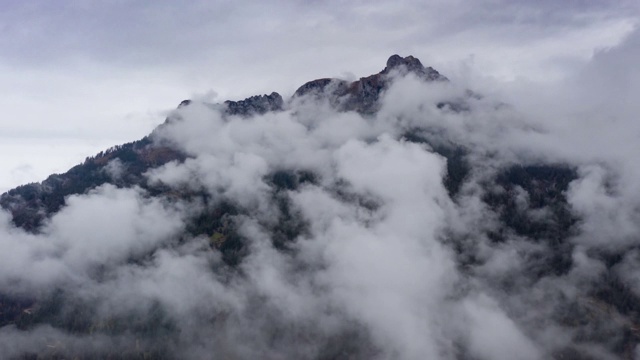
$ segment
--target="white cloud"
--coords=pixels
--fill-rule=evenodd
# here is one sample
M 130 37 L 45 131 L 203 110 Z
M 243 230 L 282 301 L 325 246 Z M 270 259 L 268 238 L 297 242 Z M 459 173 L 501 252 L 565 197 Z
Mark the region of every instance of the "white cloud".
M 51 289 L 67 282 L 85 282 L 101 265 L 121 263 L 150 252 L 158 246 L 172 240 L 181 229 L 183 225 L 177 209 L 168 208 L 158 199 L 146 199 L 140 189 L 118 189 L 111 185 L 105 185 L 85 195 L 67 197 L 67 206 L 57 213 L 42 229 L 42 234 L 28 234 L 11 226 L 8 213 L 2 212 L 2 245 L 8 250 L 3 253 L 1 264 L 3 275 L 0 279 L 3 288 L 10 288 L 14 291 L 33 291 L 38 288 Z

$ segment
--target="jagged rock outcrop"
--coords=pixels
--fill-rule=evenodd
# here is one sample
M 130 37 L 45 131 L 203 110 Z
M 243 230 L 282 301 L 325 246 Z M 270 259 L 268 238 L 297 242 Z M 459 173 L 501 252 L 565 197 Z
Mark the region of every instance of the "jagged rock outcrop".
M 377 74 L 371 75 L 350 83 L 341 79 L 326 78 L 314 80 L 306 83 L 296 90 L 293 98 L 312 95 L 318 98 L 326 98 L 331 105 L 342 111 L 356 111 L 363 114 L 371 114 L 376 112 L 379 108 L 378 100 L 381 94 L 391 83 L 395 74 L 404 75 L 410 73 L 426 81 L 448 81 L 447 78 L 431 67 L 424 67 L 419 59 L 412 56 L 402 57 L 398 55 L 392 55 L 387 61 L 386 67 Z
M 340 111 L 354 111 L 364 114 L 374 114 L 379 108 L 378 100 L 382 92 L 388 88 L 397 74 L 403 76 L 410 73 L 425 81 L 434 82 L 448 81 L 447 78 L 431 67 L 426 67 L 416 58 L 412 56 L 402 57 L 398 55 L 392 55 L 387 61 L 385 68 L 378 73 L 365 77 L 353 82 L 335 78 L 322 78 L 310 81 L 299 87 L 295 92 L 292 98 L 293 100 L 305 97 L 310 97 L 314 100 L 327 100 L 331 106 Z M 235 101 L 228 100 L 224 102 L 226 113 L 230 115 L 249 116 L 257 114 L 263 114 L 270 111 L 280 111 L 284 109 L 285 103 L 282 97 L 276 91 L 268 95 L 253 96 L 243 100 Z M 460 105 L 460 101 L 438 104 L 441 109 L 448 104 L 452 110 L 466 109 Z M 192 100 L 183 100 L 178 107 L 179 108 L 190 105 Z
M 268 95 L 261 95 L 253 96 L 243 100 L 237 101 L 230 101 L 228 100 L 224 102 L 228 114 L 233 115 L 248 116 L 256 114 L 263 114 L 270 111 L 279 111 L 283 109 L 284 102 L 282 96 L 276 92 L 273 92 Z
M 393 71 L 397 71 L 402 74 L 412 73 L 425 80 L 430 81 L 448 81 L 447 78 L 431 67 L 424 67 L 420 61 L 420 60 L 410 55 L 404 58 L 403 58 L 398 55 L 392 55 L 387 61 L 386 67 L 382 70 L 380 74 L 388 74 Z

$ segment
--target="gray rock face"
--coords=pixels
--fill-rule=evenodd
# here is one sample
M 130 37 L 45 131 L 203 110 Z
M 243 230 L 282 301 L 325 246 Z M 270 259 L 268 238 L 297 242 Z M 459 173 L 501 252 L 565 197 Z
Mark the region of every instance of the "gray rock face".
M 381 93 L 389 87 L 395 75 L 406 75 L 410 73 L 425 81 L 448 81 L 447 78 L 431 67 L 424 67 L 419 59 L 412 56 L 402 57 L 398 55 L 392 55 L 387 61 L 385 68 L 378 73 L 352 82 L 334 78 L 323 78 L 310 81 L 298 88 L 293 95 L 293 99 L 304 97 L 310 97 L 315 100 L 326 100 L 333 107 L 340 111 L 354 111 L 364 114 L 374 114 L 380 107 L 378 101 Z M 224 102 L 226 113 L 230 115 L 249 116 L 256 114 L 263 114 L 270 111 L 281 111 L 284 107 L 284 101 L 278 93 L 274 92 L 268 95 L 253 96 L 243 100 L 235 101 L 228 100 Z M 178 107 L 188 106 L 192 101 L 184 100 Z
M 279 111 L 283 109 L 283 104 L 284 104 L 282 96 L 276 92 L 273 92 L 268 95 L 263 95 L 253 96 L 243 100 L 237 101 L 225 101 L 226 109 L 227 113 L 231 115 L 249 116 L 256 114 L 263 114 L 270 111 Z
M 330 78 L 324 78 L 315 80 L 306 83 L 296 90 L 294 97 L 299 97 L 307 95 L 313 95 L 318 96 L 329 95 L 342 96 L 346 94 L 348 89 L 349 83 L 343 80 Z
M 412 56 L 408 56 L 403 58 L 398 55 L 392 55 L 387 61 L 386 67 L 382 70 L 380 74 L 388 74 L 393 71 L 397 71 L 402 74 L 413 73 L 419 77 L 427 81 L 448 81 L 447 78 L 431 67 L 424 67 L 420 61 L 420 60 Z
M 378 100 L 382 91 L 388 88 L 393 79 L 394 74 L 404 75 L 411 73 L 426 81 L 448 81 L 448 79 L 430 67 L 425 68 L 417 57 L 409 56 L 403 58 L 398 55 L 392 55 L 387 61 L 386 67 L 377 74 L 361 78 L 354 82 L 349 83 L 343 80 L 328 78 L 319 79 L 308 82 L 301 86 L 294 94 L 294 98 L 312 94 L 317 98 L 327 98 L 330 104 L 342 111 L 354 111 L 364 114 L 371 114 L 376 112 L 379 107 Z

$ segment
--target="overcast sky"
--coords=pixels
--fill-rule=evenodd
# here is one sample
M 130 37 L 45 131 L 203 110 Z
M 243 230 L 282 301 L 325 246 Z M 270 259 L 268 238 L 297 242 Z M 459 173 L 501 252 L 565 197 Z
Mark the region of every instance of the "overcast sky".
M 286 97 L 306 81 L 321 77 L 360 78 L 380 71 L 391 54 L 413 55 L 453 79 L 469 73 L 493 79 L 496 83 L 518 81 L 547 82 L 563 78 L 584 67 L 595 52 L 617 45 L 639 25 L 640 5 L 637 1 L 518 0 L 347 1 L 167 1 L 94 1 L 2 0 L 0 4 L 0 105 L 4 111 L 0 124 L 0 192 L 25 182 L 42 181 L 49 173 L 65 171 L 85 158 L 113 145 L 136 140 L 149 133 L 181 100 L 198 96 L 220 101 L 276 91 Z

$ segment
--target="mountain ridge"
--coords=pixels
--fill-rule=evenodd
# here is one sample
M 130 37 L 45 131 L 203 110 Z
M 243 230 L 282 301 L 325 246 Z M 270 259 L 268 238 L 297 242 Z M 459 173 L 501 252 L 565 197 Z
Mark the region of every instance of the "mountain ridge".
M 40 183 L 25 184 L 9 190 L 0 195 L 0 206 L 12 212 L 14 224 L 34 232 L 41 224 L 42 220 L 59 209 L 64 205 L 64 197 L 74 194 L 80 194 L 91 188 L 110 181 L 108 174 L 100 173 L 90 176 L 91 181 L 82 180 L 75 175 L 81 167 L 92 168 L 96 166 L 104 166 L 109 161 L 116 158 L 133 160 L 138 163 L 131 171 L 136 180 L 149 168 L 159 166 L 174 160 L 184 160 L 187 156 L 168 146 L 152 146 L 152 139 L 148 135 L 142 139 L 116 146 L 86 158 L 85 162 L 74 167 L 64 174 L 53 174 Z M 350 83 L 341 79 L 329 78 L 313 80 L 301 85 L 288 101 L 304 96 L 325 97 L 340 111 L 354 111 L 364 114 L 374 113 L 379 105 L 377 102 L 380 95 L 390 84 L 395 71 L 402 75 L 410 73 L 425 81 L 449 81 L 430 66 L 425 68 L 417 58 L 410 56 L 403 58 L 396 54 L 389 57 L 385 68 L 376 74 L 365 77 Z M 285 110 L 286 103 L 279 93 L 274 92 L 270 94 L 254 95 L 242 100 L 226 100 L 221 104 L 224 108 L 224 113 L 230 116 L 243 116 L 260 115 L 268 112 Z M 41 200 L 36 194 L 46 194 L 54 189 L 60 189 L 60 194 L 51 198 L 45 195 Z M 188 99 L 180 102 L 176 109 L 184 108 L 192 104 L 192 100 Z M 330 85 L 337 84 L 337 89 L 331 89 Z M 44 214 L 40 213 L 41 208 L 46 209 Z M 79 181 L 82 185 L 72 184 Z

